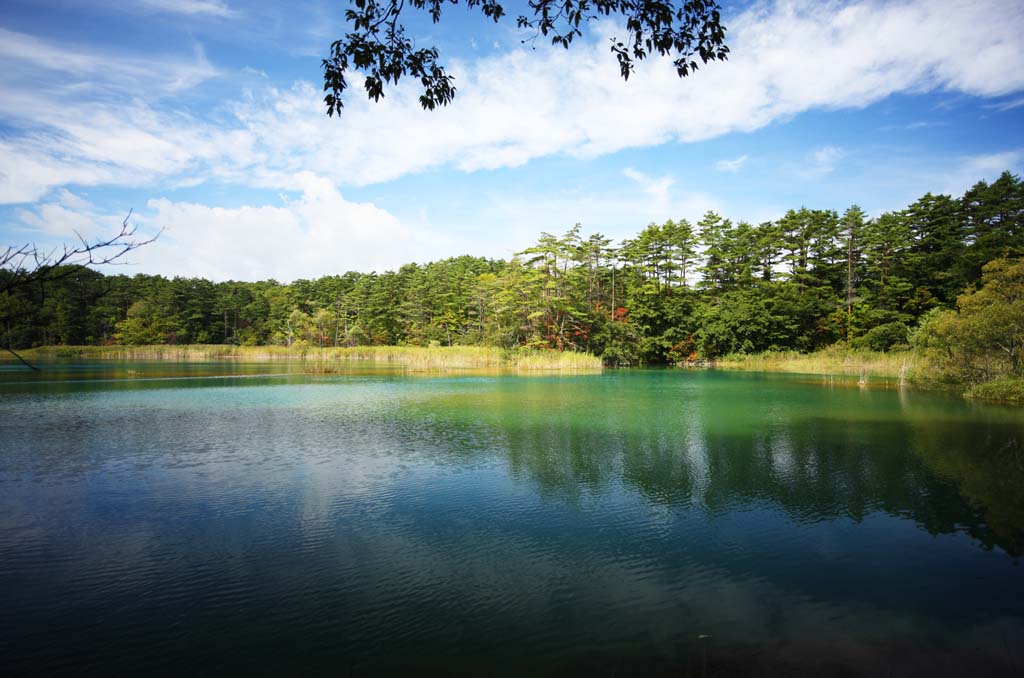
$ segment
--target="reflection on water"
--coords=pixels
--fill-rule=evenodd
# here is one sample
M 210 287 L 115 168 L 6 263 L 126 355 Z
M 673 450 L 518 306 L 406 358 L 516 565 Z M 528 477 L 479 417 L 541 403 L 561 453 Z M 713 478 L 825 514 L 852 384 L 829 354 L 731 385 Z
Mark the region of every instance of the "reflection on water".
M 941 395 L 824 387 L 790 376 L 619 370 L 595 376 L 466 375 L 417 379 L 378 369 L 316 379 L 269 365 L 65 365 L 60 377 L 0 378 L 0 654 L 15 671 L 46 673 L 167 672 L 320 673 L 366 676 L 411 671 L 455 674 L 710 675 L 1017 675 L 1024 663 L 1024 585 L 1017 560 L 1024 548 L 1023 416 L 1015 409 L 973 405 Z

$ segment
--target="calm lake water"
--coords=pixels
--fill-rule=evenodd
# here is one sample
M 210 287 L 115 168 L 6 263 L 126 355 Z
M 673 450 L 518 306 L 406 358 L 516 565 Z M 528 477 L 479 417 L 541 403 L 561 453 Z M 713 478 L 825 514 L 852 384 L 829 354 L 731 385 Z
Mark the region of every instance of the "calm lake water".
M 330 377 L 303 376 L 281 365 L 108 363 L 52 365 L 35 375 L 10 365 L 0 367 L 0 674 L 235 674 L 662 675 L 687 676 L 780 675 L 1022 675 L 1024 667 L 1024 410 L 974 404 L 941 394 L 849 387 L 813 377 L 688 371 L 616 371 L 580 376 L 412 375 L 367 369 Z

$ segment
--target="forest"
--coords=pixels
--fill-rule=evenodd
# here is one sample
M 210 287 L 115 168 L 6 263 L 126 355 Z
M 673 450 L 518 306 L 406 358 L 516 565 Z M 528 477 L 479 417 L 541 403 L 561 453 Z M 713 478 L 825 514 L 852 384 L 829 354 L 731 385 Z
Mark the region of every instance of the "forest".
M 826 209 L 793 208 L 777 220 L 753 225 L 709 212 L 696 224 L 681 220 L 648 225 L 632 238 L 616 244 L 600 234 L 585 234 L 577 224 L 561 235 L 541 234 L 537 242 L 507 261 L 461 256 L 381 273 L 350 272 L 284 284 L 273 280 L 213 282 L 201 278 L 107 275 L 85 268 L 57 280 L 12 291 L 0 299 L 0 328 L 5 346 L 14 349 L 48 345 L 236 344 L 305 347 L 385 345 L 436 346 L 479 345 L 585 351 L 601 357 L 607 365 L 669 364 L 771 350 L 814 351 L 834 344 L 883 351 L 906 346 L 916 335 L 919 345 L 949 349 L 964 310 L 957 307 L 960 295 L 976 296 L 986 263 L 1001 260 L 988 274 L 1018 270 L 1012 259 L 1024 253 L 1024 181 L 1006 171 L 996 181 L 977 183 L 959 197 L 928 193 L 904 209 L 869 218 L 856 204 L 840 212 Z M 1019 355 L 1012 355 L 1012 368 L 1019 372 Z

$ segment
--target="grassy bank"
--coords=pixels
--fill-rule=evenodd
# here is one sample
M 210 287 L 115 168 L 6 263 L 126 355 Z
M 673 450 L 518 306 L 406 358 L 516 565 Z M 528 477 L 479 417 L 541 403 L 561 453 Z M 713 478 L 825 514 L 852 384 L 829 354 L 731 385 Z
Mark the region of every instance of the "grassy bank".
M 915 357 L 912 352 L 882 352 L 853 350 L 841 348 L 828 348 L 823 350 L 808 354 L 791 351 L 773 351 L 750 355 L 736 354 L 728 355 L 713 362 L 715 367 L 727 369 L 755 371 L 766 371 L 831 375 L 853 375 L 861 377 L 879 377 L 912 380 L 914 373 Z
M 327 373 L 339 370 L 347 360 L 397 365 L 416 370 L 474 369 L 480 368 L 528 371 L 555 370 L 601 370 L 601 359 L 586 353 L 531 350 L 505 350 L 494 347 L 465 346 L 443 347 L 383 346 L 323 348 L 268 346 L 190 345 L 150 345 L 146 346 L 106 346 L 42 347 L 18 352 L 30 363 L 60 359 L 197 361 L 235 360 L 252 362 L 289 361 L 302 361 L 308 372 Z
M 713 363 L 716 368 L 735 370 L 761 371 L 856 377 L 860 384 L 871 384 L 872 378 L 885 380 L 887 384 L 906 385 L 925 390 L 941 390 L 957 392 L 970 399 L 1024 405 L 1024 379 L 1002 378 L 975 385 L 952 379 L 923 356 L 911 351 L 880 352 L 852 350 L 841 347 L 831 347 L 808 355 L 791 351 L 771 352 L 749 355 L 730 355 Z
M 998 379 L 996 380 L 973 386 L 967 390 L 964 396 L 973 399 L 1009 403 L 1024 404 L 1024 379 Z

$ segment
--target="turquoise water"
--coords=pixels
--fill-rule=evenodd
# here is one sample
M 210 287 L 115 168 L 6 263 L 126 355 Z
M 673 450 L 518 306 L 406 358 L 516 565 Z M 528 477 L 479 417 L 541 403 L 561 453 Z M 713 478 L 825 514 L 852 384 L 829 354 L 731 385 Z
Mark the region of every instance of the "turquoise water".
M 330 377 L 304 376 L 289 365 L 127 363 L 51 364 L 38 374 L 0 367 L 0 666 L 9 674 L 164 674 L 735 675 L 1017 675 L 1024 670 L 1024 446 L 1024 414 L 1013 408 L 978 405 L 940 394 L 853 388 L 790 375 L 625 370 L 578 376 L 418 375 L 365 368 Z

